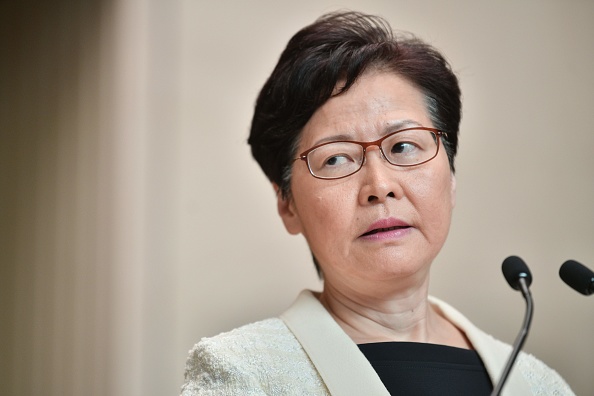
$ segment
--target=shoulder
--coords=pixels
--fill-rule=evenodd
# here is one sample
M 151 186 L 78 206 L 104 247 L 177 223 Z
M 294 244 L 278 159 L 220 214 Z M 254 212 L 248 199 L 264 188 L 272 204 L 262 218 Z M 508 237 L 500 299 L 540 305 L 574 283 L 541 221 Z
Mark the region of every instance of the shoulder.
M 517 370 L 521 373 L 524 378 L 529 384 L 533 394 L 538 395 L 570 396 L 574 394 L 570 387 L 558 373 L 536 357 L 530 354 L 522 352 L 519 356 L 516 365 Z
M 225 332 L 215 336 L 201 339 L 199 343 L 195 345 L 194 350 L 206 349 L 211 350 L 237 352 L 253 351 L 255 349 L 263 349 L 274 348 L 278 341 L 289 342 L 295 339 L 282 321 L 276 318 L 271 318 L 239 327 L 228 332 Z
M 324 387 L 318 375 L 299 343 L 281 319 L 273 318 L 250 324 L 210 338 L 204 338 L 191 349 L 186 363 L 185 382 L 182 388 L 183 396 L 204 395 L 261 395 L 272 393 L 292 394 L 291 387 L 298 386 L 300 381 L 304 381 L 314 389 Z
M 213 337 L 201 339 L 189 353 L 187 372 L 191 374 L 197 368 L 195 364 L 211 366 L 215 362 L 218 367 L 231 366 L 235 367 L 242 366 L 257 361 L 261 363 L 272 358 L 279 353 L 284 354 L 300 349 L 299 344 L 282 320 L 274 318 L 257 322 L 240 327 L 228 332 L 222 333 Z
M 563 396 L 573 396 L 575 395 L 567 383 L 557 372 L 535 356 L 527 352 L 521 351 L 512 370 L 516 370 L 528 385 L 532 395 Z M 492 341 L 494 347 L 504 352 L 508 357 L 512 350 L 512 346 L 489 335 L 488 336 Z

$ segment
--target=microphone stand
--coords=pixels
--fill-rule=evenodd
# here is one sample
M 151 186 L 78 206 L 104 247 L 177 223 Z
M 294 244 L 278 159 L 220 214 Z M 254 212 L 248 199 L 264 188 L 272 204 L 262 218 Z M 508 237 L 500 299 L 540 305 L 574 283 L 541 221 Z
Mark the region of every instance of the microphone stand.
M 512 368 L 513 365 L 527 337 L 531 323 L 533 314 L 533 300 L 525 278 L 521 276 L 518 281 L 520 288 L 520 290 L 526 302 L 526 309 L 523 324 L 514 343 L 513 349 L 497 385 L 491 394 L 491 396 L 499 396 Z

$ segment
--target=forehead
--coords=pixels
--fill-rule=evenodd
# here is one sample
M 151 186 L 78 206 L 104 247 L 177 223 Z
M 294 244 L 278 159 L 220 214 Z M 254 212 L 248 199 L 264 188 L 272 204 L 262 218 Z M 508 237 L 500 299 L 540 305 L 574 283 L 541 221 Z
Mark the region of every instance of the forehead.
M 385 72 L 370 72 L 361 76 L 348 91 L 331 98 L 315 112 L 304 128 L 301 137 L 300 148 L 305 149 L 325 141 L 340 140 L 354 140 L 367 141 L 374 140 L 396 129 L 400 126 L 409 126 L 416 125 L 432 127 L 429 115 L 422 92 L 407 80 L 393 73 Z

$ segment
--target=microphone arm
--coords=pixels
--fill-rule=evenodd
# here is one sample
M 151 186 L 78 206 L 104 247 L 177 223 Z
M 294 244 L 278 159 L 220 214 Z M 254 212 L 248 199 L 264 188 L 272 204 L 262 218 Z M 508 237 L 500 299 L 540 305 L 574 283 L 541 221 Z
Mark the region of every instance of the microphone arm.
M 502 271 L 509 285 L 515 290 L 521 291 L 526 303 L 526 307 L 524 321 L 516 339 L 510 356 L 503 371 L 498 383 L 491 394 L 491 396 L 499 396 L 506 381 L 510 373 L 514 363 L 527 337 L 531 323 L 533 314 L 533 300 L 529 288 L 532 281 L 532 277 L 529 268 L 522 259 L 516 256 L 510 256 L 503 261 L 502 267 Z
M 517 357 L 527 338 L 533 315 L 533 300 L 526 280 L 524 277 L 520 277 L 518 281 L 519 288 L 525 300 L 526 306 L 523 324 L 518 334 L 514 343 L 512 352 L 508 360 L 496 387 L 495 387 L 490 396 L 499 396 L 505 384 Z

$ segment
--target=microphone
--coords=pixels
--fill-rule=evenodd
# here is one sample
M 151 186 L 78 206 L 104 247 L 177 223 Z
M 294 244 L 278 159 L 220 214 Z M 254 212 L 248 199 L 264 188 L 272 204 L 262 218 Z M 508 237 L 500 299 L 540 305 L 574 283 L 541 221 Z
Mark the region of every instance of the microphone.
M 515 290 L 521 291 L 526 303 L 526 307 L 524 319 L 522 326 L 514 343 L 512 351 L 500 378 L 496 386 L 490 396 L 498 396 L 506 382 L 517 357 L 527 337 L 531 323 L 533 314 L 533 302 L 529 287 L 532 282 L 532 277 L 530 271 L 524 261 L 520 258 L 516 256 L 510 256 L 503 261 L 502 267 L 502 271 L 509 285 Z
M 506 258 L 502 264 L 502 271 L 505 278 L 510 286 L 515 290 L 521 290 L 521 284 L 520 279 L 524 279 L 528 288 L 532 282 L 532 277 L 529 269 L 525 263 L 522 259 L 516 256 L 511 256 Z
M 568 260 L 559 268 L 559 274 L 562 280 L 569 286 L 578 292 L 586 296 L 594 294 L 594 272 L 585 266 L 573 260 Z

